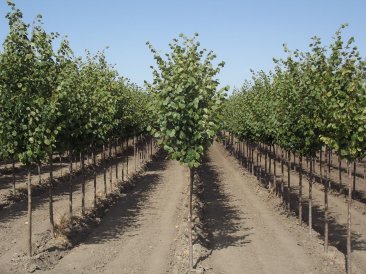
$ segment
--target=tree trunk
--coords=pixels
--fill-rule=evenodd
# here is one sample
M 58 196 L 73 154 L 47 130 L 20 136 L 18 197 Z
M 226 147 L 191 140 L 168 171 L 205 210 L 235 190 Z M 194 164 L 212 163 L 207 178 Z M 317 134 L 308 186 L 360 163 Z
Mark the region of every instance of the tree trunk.
M 125 170 L 124 163 L 124 153 L 125 155 L 124 146 L 124 141 L 122 138 L 121 145 L 121 155 L 122 153 L 121 158 L 122 163 L 121 168 L 121 178 L 123 183 L 124 181 L 124 168 Z
M 291 177 L 290 179 L 291 163 L 291 153 L 292 152 L 288 151 L 288 159 L 287 166 L 288 174 L 288 178 L 287 187 L 288 185 L 287 192 L 287 208 L 290 212 L 291 208 L 290 202 L 291 196 L 290 196 L 291 194 L 291 185 L 290 181 Z
M 323 148 L 321 148 L 320 153 L 319 166 L 320 164 L 319 172 L 320 176 L 320 180 L 323 180 L 323 168 L 322 170 L 323 163 L 322 159 L 323 153 Z M 315 171 L 315 165 L 314 167 L 314 173 Z
M 115 161 L 116 159 L 115 164 L 115 177 L 117 183 L 118 181 L 119 176 L 118 173 L 118 152 L 117 147 L 118 141 L 117 139 L 115 146 Z
M 273 189 L 277 189 L 277 180 L 276 176 L 277 178 L 276 163 L 276 147 L 274 144 L 273 147 L 274 158 L 273 165 Z
M 264 175 L 263 177 L 265 178 L 265 184 L 267 183 L 268 173 L 268 150 L 266 145 L 264 146 L 265 158 L 264 156 L 265 160 L 264 158 L 265 162 Z
M 84 156 L 82 153 L 82 160 L 81 164 L 82 174 L 82 191 L 81 208 L 81 214 L 84 215 L 85 215 L 85 188 L 86 174 L 85 167 Z
M 269 162 L 268 169 L 269 176 L 271 177 L 272 169 L 272 159 L 271 161 L 272 155 L 272 145 L 269 145 L 269 151 L 268 158 Z
M 136 151 L 137 153 L 137 148 L 136 139 L 135 141 L 136 137 L 133 137 L 134 143 L 133 141 L 134 145 L 134 156 L 135 170 L 136 173 L 137 169 L 137 158 Z
M 329 147 L 328 149 L 328 179 L 327 184 L 328 182 L 328 188 L 331 188 L 331 174 L 332 168 L 331 170 L 332 162 L 332 151 Z
M 351 268 L 351 212 L 352 194 L 352 184 L 351 180 L 349 180 L 348 193 L 348 218 L 347 237 L 347 273 L 350 274 L 352 273 Z M 353 179 L 355 182 L 355 175 Z
M 250 142 L 246 141 L 246 156 L 245 167 L 248 168 L 249 168 L 249 156 L 250 158 L 249 153 L 249 143 Z
M 129 145 L 129 138 L 127 138 L 126 143 L 126 176 L 128 176 L 129 168 L 128 169 L 129 165 L 129 157 L 128 153 Z
M 328 171 L 325 175 L 326 178 L 322 181 L 324 181 L 324 251 L 327 252 L 328 252 L 328 189 L 330 178 L 330 149 L 328 148 L 326 148 L 328 161 Z
M 107 171 L 106 164 L 107 166 L 106 159 L 106 151 L 105 144 L 103 144 L 103 156 L 102 154 L 103 160 L 103 174 L 104 190 L 104 195 L 106 198 L 107 194 Z
M 254 145 L 251 145 L 251 160 L 252 166 L 251 164 L 252 170 L 252 175 L 254 172 Z
M 189 190 L 189 267 L 191 271 L 193 268 L 193 247 L 192 230 L 193 226 L 192 221 L 192 206 L 193 208 L 192 202 L 193 190 L 194 174 L 194 170 L 193 168 L 189 168 L 190 173 Z
M 113 185 L 112 176 L 113 178 L 112 172 L 113 174 L 112 169 L 112 164 L 113 166 L 112 159 L 112 151 L 111 144 L 112 143 L 108 142 L 109 156 L 109 181 L 110 187 L 110 191 L 111 193 L 113 189 Z
M 32 255 L 32 198 L 31 194 L 32 190 L 31 181 L 31 174 L 30 167 L 28 167 L 28 190 L 28 256 L 31 257 Z
M 12 174 L 13 190 L 13 194 L 15 195 L 16 190 L 16 186 L 15 171 L 15 160 L 13 156 L 12 161 Z
M 70 220 L 72 217 L 72 205 L 73 189 L 72 172 L 72 154 L 70 151 L 69 158 L 69 214 Z
M 355 195 L 356 187 L 356 178 L 355 180 L 356 176 L 356 161 L 354 161 L 353 172 L 353 186 L 352 188 L 353 196 Z
M 55 234 L 54 233 L 54 223 L 53 204 L 53 164 L 52 153 L 50 153 L 49 158 L 50 171 L 49 176 L 50 177 L 49 180 L 49 215 L 51 228 L 51 232 L 52 238 Z
M 255 170 L 255 176 L 256 174 L 259 181 L 261 174 L 261 170 L 259 162 L 259 158 L 261 158 L 260 146 L 258 146 L 259 150 L 257 150 L 256 161 L 256 166 L 254 170 Z
M 303 201 L 302 200 L 302 178 L 303 170 L 302 159 L 302 155 L 299 155 L 299 222 L 301 226 L 302 224 L 302 205 Z
M 342 190 L 342 160 L 340 156 L 338 158 L 338 162 L 339 166 L 338 164 L 339 176 L 339 192 L 343 191 Z
M 95 149 L 93 148 L 92 152 L 93 166 L 93 175 L 94 179 L 93 186 L 94 193 L 93 198 L 93 202 L 95 208 L 96 206 L 96 199 L 97 201 L 96 188 L 97 182 L 96 161 Z
M 39 164 L 37 165 L 38 171 L 38 185 L 41 185 L 42 181 L 41 172 L 41 164 Z
M 284 155 L 282 147 L 281 149 L 281 192 L 282 198 L 284 201 Z
M 150 156 L 151 154 L 150 160 L 152 160 L 153 152 L 153 140 L 154 139 L 150 138 Z
M 64 175 L 63 174 L 63 170 L 62 159 L 61 153 L 59 154 L 59 158 L 60 172 L 60 176 Z
M 314 162 L 312 157 L 310 157 L 310 165 L 309 182 L 309 202 L 308 200 L 309 209 L 308 214 L 309 214 L 308 218 L 309 228 L 309 233 L 311 236 L 312 232 L 312 193 L 313 175 L 313 167 L 315 168 Z
M 351 179 L 352 177 L 351 167 L 351 163 L 352 162 L 348 161 L 347 162 L 348 170 L 347 168 L 349 178 Z

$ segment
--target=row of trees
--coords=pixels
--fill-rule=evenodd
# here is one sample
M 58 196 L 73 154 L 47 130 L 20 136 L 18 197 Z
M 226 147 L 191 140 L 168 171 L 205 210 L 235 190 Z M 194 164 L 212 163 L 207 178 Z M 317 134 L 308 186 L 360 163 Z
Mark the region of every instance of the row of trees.
M 170 50 L 163 58 L 149 42 L 148 45 L 158 66 L 153 68 L 153 83 L 146 85 L 153 99 L 153 112 L 156 118 L 148 129 L 157 138 L 158 142 L 168 154 L 171 159 L 179 161 L 183 165 L 188 167 L 189 172 L 189 268 L 194 269 L 193 257 L 192 224 L 192 195 L 196 171 L 202 163 L 202 157 L 212 143 L 214 137 L 219 130 L 219 115 L 228 87 L 219 88 L 220 83 L 216 77 L 224 65 L 224 61 L 215 66 L 216 55 L 212 52 L 200 47 L 200 43 L 197 41 L 198 33 L 191 39 L 182 34 L 179 39 L 175 39 L 169 44 Z
M 267 73 L 261 71 L 253 74 L 253 81 L 245 83 L 242 88 L 234 93 L 226 103 L 223 118 L 224 129 L 232 133 L 240 139 L 253 143 L 261 143 L 271 148 L 276 155 L 276 148 L 280 147 L 289 153 L 296 153 L 302 165 L 302 157 L 306 157 L 311 163 L 323 147 L 336 152 L 340 158 L 353 162 L 364 157 L 366 153 L 366 80 L 366 61 L 360 55 L 354 43 L 354 37 L 345 42 L 340 33 L 347 25 L 342 25 L 335 35 L 333 42 L 328 46 L 323 45 L 320 38 L 313 36 L 309 51 L 303 52 L 297 50 L 291 51 L 285 47 L 287 58 L 275 60 L 275 68 L 273 72 Z M 350 184 L 348 202 L 348 222 L 347 259 L 348 273 L 351 273 L 350 255 L 351 251 L 351 217 L 350 212 L 352 196 L 351 195 L 352 187 Z M 325 248 L 327 251 L 328 241 L 328 181 L 324 184 L 325 202 Z M 309 227 L 311 232 L 311 189 L 312 179 L 309 183 Z M 301 166 L 300 173 L 299 210 L 301 215 L 302 202 Z M 290 182 L 288 178 L 288 193 L 290 190 Z
M 60 155 L 67 151 L 70 156 L 70 172 L 72 168 L 72 155 L 78 155 L 93 152 L 102 146 L 120 141 L 125 138 L 143 133 L 146 127 L 150 123 L 147 105 L 149 95 L 123 77 L 119 77 L 115 69 L 107 63 L 104 52 L 98 52 L 95 56 L 87 52 L 85 59 L 74 57 L 72 50 L 66 38 L 62 38 L 56 33 L 47 33 L 42 26 L 42 17 L 38 16 L 32 26 L 24 22 L 22 13 L 12 2 L 7 1 L 11 10 L 6 16 L 9 23 L 9 32 L 3 44 L 3 49 L 0 53 L 0 158 L 21 162 L 27 167 L 28 171 L 29 254 L 32 255 L 31 243 L 32 213 L 30 165 L 39 164 L 49 161 L 52 170 L 52 155 L 56 153 Z M 52 201 L 52 175 L 51 175 L 49 196 L 50 202 L 50 220 L 52 231 L 54 227 Z

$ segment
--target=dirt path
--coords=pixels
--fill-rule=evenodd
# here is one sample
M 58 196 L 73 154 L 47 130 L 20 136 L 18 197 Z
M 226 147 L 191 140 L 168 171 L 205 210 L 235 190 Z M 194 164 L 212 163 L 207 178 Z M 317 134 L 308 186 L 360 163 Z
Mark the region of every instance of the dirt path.
M 346 245 L 347 241 L 347 225 L 348 221 L 347 216 L 348 209 L 347 200 L 342 196 L 336 196 L 329 193 L 328 197 L 329 225 L 329 243 L 339 249 L 345 255 L 347 251 Z M 352 220 L 352 254 L 351 256 L 354 273 L 366 273 L 366 219 L 363 213 L 364 207 L 355 208 L 356 205 L 351 208 Z M 324 187 L 318 183 L 313 185 L 313 229 L 323 235 L 324 229 Z M 309 185 L 306 176 L 303 181 L 303 193 L 304 197 L 303 214 L 304 214 L 303 219 L 308 224 L 308 199 Z M 291 173 L 292 191 L 295 195 L 292 200 L 292 208 L 298 208 L 297 204 L 298 186 L 298 173 L 292 171 Z M 280 168 L 277 169 L 277 174 L 280 174 Z M 285 168 L 285 172 L 287 172 L 286 167 Z
M 279 199 L 268 199 L 268 192 L 259 186 L 255 177 L 246 173 L 234 158 L 228 154 L 222 146 L 215 143 L 209 151 L 199 175 L 204 186 L 201 199 L 204 242 L 201 247 L 209 252 L 200 254 L 200 241 L 195 242 L 195 259 L 198 269 L 213 273 L 343 273 L 342 264 L 333 249 L 326 257 L 322 251 L 322 246 L 315 236 L 308 236 L 306 226 L 297 226 L 295 218 L 286 216 L 277 208 Z M 101 222 L 87 237 L 81 244 L 75 247 L 62 258 L 49 273 L 185 273 L 188 260 L 187 239 L 187 170 L 174 161 L 169 161 L 158 158 L 149 165 L 149 169 L 137 180 L 133 188 L 118 200 L 103 218 Z M 18 209 L 7 218 L 3 217 L 0 226 L 0 273 L 24 273 L 23 269 L 15 268 L 11 261 L 16 254 L 25 250 L 27 224 L 25 211 Z M 48 227 L 48 212 L 47 199 L 41 200 L 35 199 L 34 224 L 35 243 Z M 68 198 L 67 191 L 55 196 L 55 211 L 67 209 Z M 80 186 L 76 183 L 74 195 L 75 211 L 79 212 L 80 196 Z M 92 179 L 87 182 L 87 206 L 92 207 Z M 102 192 L 102 180 L 103 174 L 98 173 L 98 191 Z M 130 159 L 130 169 L 134 170 L 134 160 Z
M 149 171 L 138 184 L 135 190 L 117 204 L 113 208 L 103 220 L 99 227 L 91 234 L 85 242 L 73 250 L 64 258 L 60 262 L 51 273 L 97 273 L 101 272 L 108 273 L 169 273 L 171 256 L 174 252 L 174 240 L 177 235 L 177 223 L 182 222 L 183 217 L 179 214 L 184 189 L 187 185 L 187 171 L 176 162 L 168 161 L 155 163 L 154 168 Z
M 337 195 L 337 192 L 329 192 L 328 196 L 329 232 L 329 244 L 334 246 L 346 256 L 347 250 L 347 225 L 348 221 L 347 217 L 348 207 L 346 198 L 342 195 Z M 353 201 L 353 205 L 351 209 L 352 219 L 352 253 L 351 257 L 353 270 L 354 273 L 366 273 L 366 229 L 365 206 L 361 202 Z M 314 183 L 312 188 L 313 202 L 313 229 L 322 235 L 319 237 L 323 240 L 324 230 L 324 187 L 319 183 Z M 290 174 L 291 190 L 291 208 L 298 212 L 299 177 L 298 172 L 291 170 Z M 303 221 L 308 224 L 308 204 L 309 182 L 307 176 L 303 175 Z M 276 167 L 276 174 L 279 175 L 277 179 L 280 183 L 281 163 L 277 162 Z M 287 165 L 284 165 L 284 171 L 285 189 L 287 185 Z M 264 157 L 263 156 L 261 164 L 263 169 L 265 165 Z M 304 163 L 302 168 L 306 169 L 306 163 Z M 316 171 L 319 173 L 318 166 Z M 273 171 L 273 162 L 272 169 Z
M 16 203 L 12 208 L 0 210 L 0 273 L 24 273 L 24 267 L 13 262 L 22 257 L 27 249 L 27 206 L 26 202 Z M 38 243 L 43 242 L 42 239 L 50 233 L 48 198 L 46 194 L 41 196 L 33 197 L 33 211 L 32 215 L 33 221 L 33 246 L 37 246 Z M 55 224 L 59 223 L 63 217 L 68 215 L 69 197 L 69 185 L 66 183 L 60 185 L 54 189 L 54 212 Z M 81 200 L 82 196 L 81 187 L 82 175 L 77 175 L 73 177 L 73 216 L 81 216 Z M 86 211 L 93 208 L 93 199 L 94 195 L 93 188 L 93 177 L 89 176 L 85 183 L 85 205 Z M 97 196 L 102 198 L 104 191 L 103 181 L 104 177 L 102 169 L 97 173 Z M 135 159 L 133 155 L 129 157 L 129 177 L 135 173 Z M 115 165 L 113 162 L 112 167 L 112 177 L 113 185 L 116 184 L 115 173 Z M 109 183 L 109 175 L 107 172 L 107 193 L 110 193 L 112 190 Z M 122 164 L 121 159 L 119 159 L 119 172 L 121 172 Z
M 207 232 L 210 236 L 209 243 L 209 248 L 212 252 L 203 263 L 208 263 L 214 273 L 343 273 L 339 266 L 321 254 L 320 246 L 312 243 L 316 239 L 309 239 L 304 229 L 276 211 L 273 205 L 255 191 L 257 183 L 255 177 L 243 173 L 241 168 L 235 159 L 229 156 L 219 144 L 214 144 L 209 151 L 207 161 L 202 172 L 203 179 L 207 182 L 204 194 Z

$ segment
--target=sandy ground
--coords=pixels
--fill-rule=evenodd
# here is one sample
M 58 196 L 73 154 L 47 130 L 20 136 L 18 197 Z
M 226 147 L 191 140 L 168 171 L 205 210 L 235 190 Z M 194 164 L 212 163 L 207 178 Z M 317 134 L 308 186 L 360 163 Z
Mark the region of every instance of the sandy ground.
M 276 201 L 269 199 L 265 189 L 258 188 L 257 179 L 244 171 L 239 165 L 219 144 L 215 144 L 209 151 L 203 175 L 207 182 L 204 198 L 206 202 L 205 208 L 206 228 L 210 237 L 208 247 L 212 254 L 205 259 L 210 267 L 213 273 L 343 273 L 341 263 L 335 254 L 326 257 L 322 253 L 322 249 L 315 237 L 309 237 L 304 228 L 296 225 L 295 220 L 282 215 L 280 211 L 276 209 Z
M 247 173 L 238 163 L 221 145 L 215 143 L 210 149 L 198 174 L 203 187 L 195 211 L 200 212 L 200 217 L 196 217 L 195 231 L 202 227 L 202 232 L 196 233 L 204 237 L 204 241 L 195 240 L 194 251 L 194 262 L 199 272 L 214 273 L 344 273 L 344 263 L 342 255 L 334 247 L 326 256 L 323 252 L 322 242 L 314 235 L 309 237 L 306 226 L 299 226 L 295 217 L 284 215 L 279 206 L 279 198 L 269 197 L 267 190 L 259 186 L 255 177 Z M 188 213 L 187 198 L 188 170 L 177 163 L 160 157 L 153 161 L 128 192 L 122 195 L 102 219 L 100 223 L 81 243 L 70 250 L 46 272 L 34 270 L 38 273 L 187 273 L 187 217 Z M 25 251 L 26 227 L 26 212 L 20 208 L 12 208 L 12 215 L 0 214 L 0 273 L 25 273 L 11 261 L 17 254 Z M 48 227 L 48 209 L 46 200 L 39 199 L 34 214 L 36 241 Z M 67 201 L 67 192 L 56 196 L 58 204 L 56 208 L 62 208 Z M 87 186 L 88 207 L 92 206 L 92 181 Z M 75 204 L 79 204 L 79 194 L 75 195 Z M 98 174 L 98 182 L 103 179 Z M 131 171 L 134 162 L 131 158 Z M 80 190 L 76 186 L 76 193 Z

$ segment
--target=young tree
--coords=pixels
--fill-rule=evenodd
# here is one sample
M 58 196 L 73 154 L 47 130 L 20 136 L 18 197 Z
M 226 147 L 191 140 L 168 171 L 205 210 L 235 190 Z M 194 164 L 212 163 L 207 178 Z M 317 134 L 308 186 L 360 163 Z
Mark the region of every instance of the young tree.
M 218 90 L 219 81 L 215 78 L 224 65 L 224 61 L 216 66 L 212 62 L 217 56 L 211 51 L 206 54 L 206 49 L 200 49 L 200 43 L 196 40 L 197 34 L 191 39 L 181 34 L 179 39 L 174 39 L 170 46 L 171 52 L 166 55 L 166 59 L 160 56 L 150 43 L 147 43 L 157 63 L 157 68 L 153 69 L 154 84 L 147 84 L 149 90 L 154 97 L 154 104 L 157 114 L 156 127 L 151 129 L 155 137 L 159 138 L 159 142 L 168 153 L 171 159 L 177 160 L 184 165 L 188 166 L 190 175 L 189 188 L 189 199 L 190 203 L 189 226 L 190 230 L 189 267 L 193 269 L 192 222 L 192 194 L 195 169 L 199 167 L 204 153 L 211 144 L 218 129 L 218 113 L 225 96 L 224 92 L 228 87 Z
M 328 78 L 328 88 L 323 99 L 327 108 L 324 111 L 328 114 L 324 122 L 327 126 L 327 132 L 320 137 L 327 145 L 335 150 L 341 157 L 346 159 L 350 162 L 354 162 L 359 159 L 365 157 L 365 148 L 366 130 L 365 126 L 366 116 L 365 110 L 366 104 L 366 87 L 365 82 L 366 66 L 366 62 L 362 60 L 358 51 L 354 44 L 354 39 L 352 36 L 345 44 L 341 36 L 341 29 L 347 27 L 344 24 L 339 31 L 337 31 L 334 41 L 331 46 L 331 52 L 328 63 L 328 68 L 324 73 L 324 77 Z M 347 273 L 351 273 L 351 212 L 352 190 L 352 184 L 350 179 L 348 189 L 348 224 L 347 247 Z
M 31 164 L 39 164 L 49 157 L 56 139 L 57 129 L 53 126 L 57 115 L 57 96 L 54 96 L 53 89 L 49 84 L 52 80 L 53 63 L 51 59 L 53 54 L 51 44 L 53 37 L 46 35 L 39 26 L 36 26 L 30 39 L 28 31 L 29 26 L 23 22 L 21 12 L 12 2 L 8 1 L 11 10 L 7 15 L 10 31 L 4 43 L 4 51 L 1 56 L 0 65 L 1 73 L 0 80 L 1 86 L 0 99 L 1 107 L 0 130 L 1 140 L 6 144 L 8 155 L 18 155 L 19 160 L 27 166 L 28 174 L 28 233 L 29 237 L 28 254 L 32 256 L 32 204 L 30 168 Z

